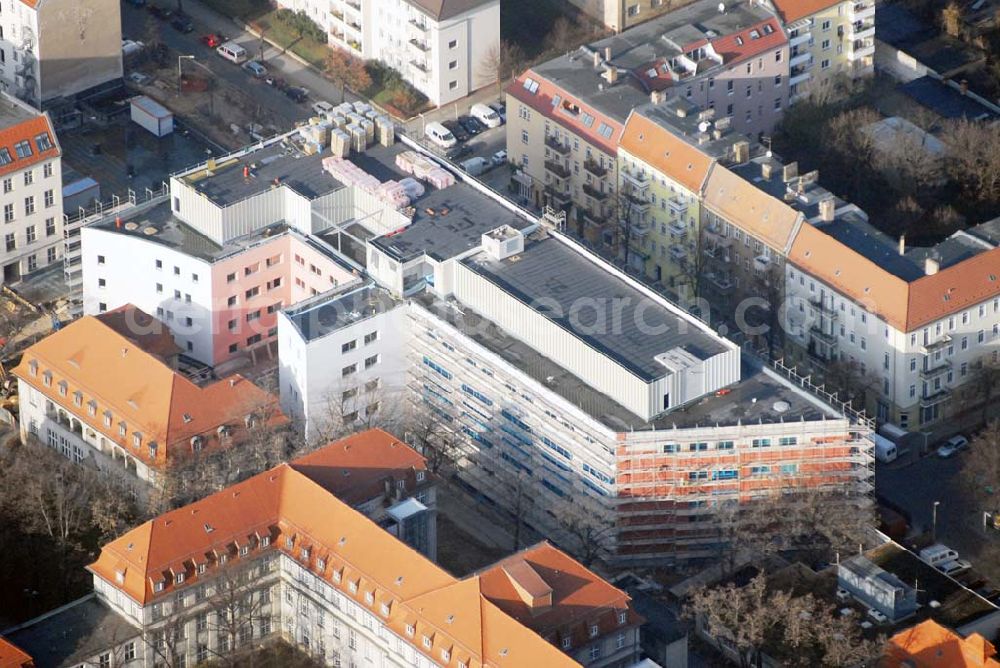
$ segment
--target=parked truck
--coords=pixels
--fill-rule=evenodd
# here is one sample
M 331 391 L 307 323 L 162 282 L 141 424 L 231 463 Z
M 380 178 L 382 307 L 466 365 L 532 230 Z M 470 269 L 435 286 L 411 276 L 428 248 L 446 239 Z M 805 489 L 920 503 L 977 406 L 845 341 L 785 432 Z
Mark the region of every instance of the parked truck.
M 888 463 L 894 461 L 898 456 L 897 446 L 894 442 L 878 434 L 872 434 L 872 438 L 875 444 L 875 457 L 879 462 Z

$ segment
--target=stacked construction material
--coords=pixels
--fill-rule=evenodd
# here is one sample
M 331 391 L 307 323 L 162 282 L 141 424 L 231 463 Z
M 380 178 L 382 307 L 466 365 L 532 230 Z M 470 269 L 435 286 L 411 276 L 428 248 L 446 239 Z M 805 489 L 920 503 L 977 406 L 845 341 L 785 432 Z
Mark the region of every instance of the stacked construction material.
M 384 115 L 378 115 L 372 120 L 375 124 L 376 134 L 377 141 L 383 146 L 392 146 L 395 141 L 395 128 L 392 119 Z
M 423 196 L 425 192 L 424 186 L 415 179 L 411 177 L 407 177 L 399 181 L 400 184 L 411 201 L 419 198 Z
M 345 158 L 350 155 L 351 145 L 351 138 L 349 134 L 343 130 L 339 129 L 335 129 L 330 133 L 331 139 L 330 145 L 333 156 L 338 157 Z
M 381 184 L 377 178 L 369 174 L 353 163 L 343 158 L 330 156 L 323 159 L 322 164 L 324 170 L 329 173 L 340 182 L 347 186 L 357 186 L 371 193 L 376 193 Z
M 381 184 L 375 193 L 379 198 L 391 204 L 396 208 L 407 207 L 410 203 L 410 198 L 407 193 L 406 188 L 399 182 L 391 180 Z
M 410 174 L 429 183 L 439 189 L 453 185 L 455 181 L 454 176 L 446 170 L 438 166 L 432 161 L 414 151 L 404 151 L 396 156 L 396 165 L 405 173 Z

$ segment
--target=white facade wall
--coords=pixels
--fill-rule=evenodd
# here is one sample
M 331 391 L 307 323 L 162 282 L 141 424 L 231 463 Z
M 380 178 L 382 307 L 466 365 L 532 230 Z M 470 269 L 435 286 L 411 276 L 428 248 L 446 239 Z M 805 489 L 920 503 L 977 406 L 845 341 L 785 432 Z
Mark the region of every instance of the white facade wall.
M 954 390 L 970 380 L 979 361 L 997 361 L 1000 357 L 1000 296 L 991 298 L 911 332 L 900 331 L 873 313 L 873 308 L 862 305 L 821 281 L 788 264 L 786 268 L 786 292 L 789 305 L 787 310 L 792 338 L 802 347 L 807 347 L 812 333 L 808 330 L 820 317 L 816 307 L 809 302 L 823 296 L 830 301 L 837 317 L 833 327 L 840 359 L 857 362 L 882 381 L 877 418 L 881 421 L 901 422 L 900 426 L 911 430 L 945 416 L 921 416 L 921 396 L 930 396 L 942 389 Z
M 177 343 L 186 354 L 207 364 L 214 364 L 213 353 L 214 319 L 212 315 L 216 307 L 212 292 L 212 264 L 151 240 L 85 226 L 81 231 L 83 275 L 83 307 L 85 315 L 95 315 L 130 303 L 163 321 L 171 330 Z
M 350 425 L 342 416 L 356 412 L 358 420 L 370 419 L 368 409 L 376 403 L 381 416 L 398 411 L 402 404 L 401 395 L 405 389 L 407 324 L 405 314 L 407 307 L 401 306 L 347 325 L 324 336 L 307 342 L 285 312 L 278 315 L 278 338 L 280 354 L 279 375 L 281 406 L 286 415 L 302 421 L 306 439 L 311 441 Z M 356 371 L 344 376 L 345 369 L 356 364 Z M 344 392 L 356 391 L 355 396 L 344 399 Z M 366 367 L 366 360 L 377 358 L 376 364 Z M 376 338 L 366 344 L 365 337 L 373 334 Z
M 0 178 L 0 238 L 0 283 L 5 282 L 5 276 L 24 276 L 62 260 L 62 233 L 63 227 L 61 157 L 55 157 L 43 163 L 36 163 L 29 168 L 16 171 Z M 50 135 L 51 141 L 55 144 L 57 137 Z M 32 151 L 37 149 L 31 137 Z

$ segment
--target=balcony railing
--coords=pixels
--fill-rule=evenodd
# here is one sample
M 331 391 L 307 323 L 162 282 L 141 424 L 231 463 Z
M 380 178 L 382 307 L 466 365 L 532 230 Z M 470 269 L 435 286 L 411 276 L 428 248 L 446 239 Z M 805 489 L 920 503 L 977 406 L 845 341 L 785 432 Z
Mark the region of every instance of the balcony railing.
M 545 145 L 560 155 L 566 155 L 570 152 L 571 148 L 569 144 L 563 143 L 554 135 L 546 135 L 545 140 Z
M 414 68 L 421 71 L 425 73 L 429 73 L 429 68 L 424 62 L 414 59 L 409 62 Z
M 667 227 L 670 235 L 674 237 L 686 237 L 688 230 L 687 226 L 681 223 L 675 222 L 671 222 Z
M 946 346 L 952 342 L 952 339 L 950 335 L 945 334 L 940 338 L 925 344 L 921 347 L 923 354 L 931 353 Z
M 421 19 L 415 17 L 411 17 L 408 21 L 410 25 L 418 30 L 423 31 L 427 31 L 427 23 Z
M 409 40 L 409 43 L 418 50 L 425 53 L 430 51 L 430 47 L 425 43 L 421 40 L 415 38 Z
M 595 212 L 590 209 L 581 209 L 581 217 L 586 225 L 591 226 L 599 227 L 603 225 L 605 219 L 599 212 Z
M 922 378 L 927 379 L 931 379 L 946 372 L 952 368 L 952 363 L 946 359 L 936 360 L 936 361 L 928 359 L 928 364 L 927 368 L 921 368 L 919 373 Z
M 560 179 L 567 179 L 571 174 L 570 170 L 564 163 L 553 160 L 545 160 L 544 165 L 545 169 Z
M 589 184 L 584 184 L 582 187 L 584 193 L 588 196 L 598 201 L 603 201 L 608 197 L 608 193 L 603 192 L 595 188 Z
M 837 345 L 837 336 L 831 331 L 829 331 L 818 325 L 815 325 L 810 328 L 810 332 L 813 336 L 815 338 L 830 346 Z
M 950 389 L 945 387 L 939 389 L 930 391 L 926 394 L 922 395 L 920 399 L 920 407 L 929 407 L 943 402 L 950 398 L 952 393 Z
M 673 214 L 678 215 L 683 215 L 688 210 L 688 201 L 678 198 L 670 198 L 667 202 L 668 207 Z
M 599 177 L 604 177 L 607 173 L 608 169 L 593 159 L 586 159 L 584 162 L 584 168 L 593 175 Z
M 726 294 L 732 291 L 735 286 L 733 280 L 728 275 L 712 273 L 711 272 L 706 275 L 711 286 L 717 291 L 722 294 Z

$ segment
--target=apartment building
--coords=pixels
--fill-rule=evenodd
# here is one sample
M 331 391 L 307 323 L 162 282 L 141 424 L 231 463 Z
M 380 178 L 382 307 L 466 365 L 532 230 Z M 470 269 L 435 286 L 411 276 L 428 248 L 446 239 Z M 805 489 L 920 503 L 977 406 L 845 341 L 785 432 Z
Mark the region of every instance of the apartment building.
M 88 96 L 104 89 L 121 85 L 123 73 L 121 42 L 120 3 L 115 0 L 92 0 L 69 3 L 52 0 L 11 0 L 0 14 L 0 77 L 6 90 L 35 108 L 55 107 L 62 100 Z
M 60 261 L 62 256 L 62 195 L 61 150 L 49 115 L 38 111 L 4 92 L 0 97 L 0 180 L 2 184 L 0 203 L 3 207 L 2 244 L 0 248 L 1 283 L 15 283 L 25 276 Z
M 873 389 L 870 408 L 880 421 L 892 422 L 908 430 L 936 423 L 983 401 L 982 388 L 974 382 L 979 366 L 1000 361 L 1000 281 L 995 270 L 1000 260 L 1000 236 L 997 220 L 958 233 L 933 248 L 906 248 L 904 239 L 896 242 L 864 224 L 844 225 L 822 220 L 819 224 L 803 226 L 793 244 L 786 269 L 786 284 L 790 304 L 789 338 L 797 361 L 819 371 L 832 360 L 852 361 Z
M 631 228 L 630 266 L 638 270 L 660 291 L 673 296 L 675 301 L 692 302 L 698 297 L 710 246 L 703 243 L 700 226 L 702 201 L 710 172 L 717 162 L 730 160 L 735 153 L 735 145 L 744 141 L 743 136 L 730 131 L 727 121 L 716 121 L 713 112 L 699 109 L 682 98 L 675 98 L 656 105 L 647 105 L 635 109 L 626 123 L 618 154 L 619 191 L 629 195 L 637 218 Z
M 875 3 L 863 1 L 813 0 L 806 2 L 794 0 L 765 0 L 765 4 L 773 9 L 780 18 L 787 34 L 790 50 L 790 70 L 789 87 L 790 101 L 794 103 L 814 90 L 821 90 L 831 85 L 837 78 L 856 79 L 872 75 L 874 71 L 875 29 Z
M 845 490 L 858 503 L 870 485 L 868 423 L 847 417 L 768 370 L 741 370 L 740 349 L 638 282 L 524 213 L 460 180 L 414 201 L 415 216 L 407 228 L 366 241 L 366 271 L 377 286 L 322 295 L 279 316 L 281 404 L 310 430 L 322 433 L 330 403 L 312 397 L 356 397 L 374 380 L 381 396 L 391 396 L 419 419 L 432 421 L 434 433 L 458 445 L 460 479 L 506 511 L 530 497 L 519 510 L 526 523 L 570 549 L 581 549 L 566 523 L 588 521 L 601 528 L 601 557 L 619 563 L 676 562 L 713 555 L 718 548 L 710 501 L 726 496 L 747 501 L 781 487 Z M 378 171 L 395 170 L 397 149 L 367 152 L 368 166 Z M 350 402 L 334 420 L 362 423 L 366 415 Z M 374 359 L 366 376 L 358 362 Z
M 328 32 L 329 43 L 365 60 L 379 60 L 399 71 L 405 79 L 437 106 L 452 102 L 496 81 L 496 68 L 490 66 L 491 55 L 500 52 L 500 0 L 285 0 L 279 4 L 297 11 L 303 11 Z
M 676 96 L 713 113 L 737 132 L 752 135 L 771 132 L 788 104 L 788 43 L 777 17 L 757 5 L 737 5 L 720 14 L 717 3 L 701 0 L 616 36 L 603 39 L 524 72 L 508 89 L 507 148 L 511 161 L 521 169 L 514 179 L 520 186 L 520 195 L 538 204 L 566 210 L 579 222 L 604 226 L 622 210 L 614 195 L 619 179 L 606 168 L 607 162 L 614 166 L 623 127 L 632 109 L 650 101 L 657 103 Z
M 283 421 L 274 397 L 237 374 L 209 383 L 187 375 L 177 357 L 179 351 L 164 324 L 130 305 L 99 316 L 84 316 L 29 347 L 12 373 L 18 379 L 19 419 L 22 440 L 33 436 L 74 461 L 114 475 L 121 475 L 139 491 L 149 489 L 138 481 L 155 485 L 164 469 L 184 454 L 238 446 L 255 425 L 275 425 Z
M 188 506 L 160 515 L 105 545 L 90 570 L 97 598 L 89 606 L 106 609 L 106 615 L 126 622 L 132 634 L 122 634 L 78 661 L 85 665 L 102 665 L 116 656 L 115 665 L 141 666 L 194 664 L 277 637 L 295 644 L 322 664 L 333 666 L 365 663 L 401 667 L 606 666 L 632 665 L 638 658 L 640 616 L 631 609 L 628 596 L 546 542 L 526 549 L 480 572 L 458 580 L 336 497 L 323 483 L 335 472 L 283 464 Z M 45 632 L 58 633 L 51 620 L 39 619 L 12 634 L 15 641 L 31 638 L 42 649 Z
M 431 560 L 437 561 L 437 504 L 436 477 L 428 468 L 426 458 L 382 429 L 368 429 L 330 443 L 291 462 L 290 466 L 319 484 L 338 498 Z

